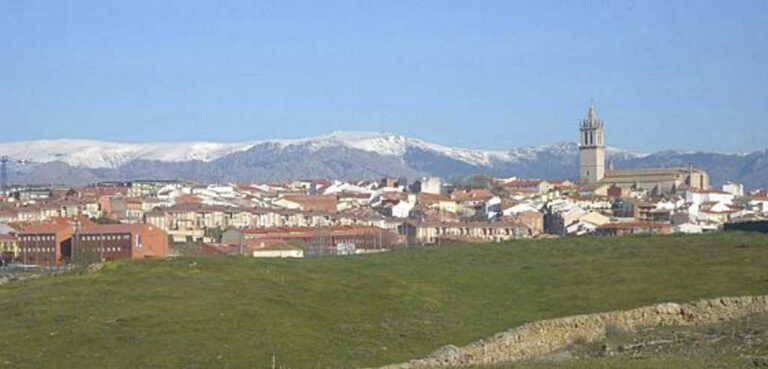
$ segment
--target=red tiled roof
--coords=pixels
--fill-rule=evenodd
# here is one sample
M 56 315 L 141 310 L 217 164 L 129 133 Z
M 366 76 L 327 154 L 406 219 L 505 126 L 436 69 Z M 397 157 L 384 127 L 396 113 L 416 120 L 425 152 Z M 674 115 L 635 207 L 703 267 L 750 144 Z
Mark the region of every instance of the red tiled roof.
M 16 237 L 10 234 L 0 234 L 0 240 L 15 240 L 16 238 Z
M 728 195 L 728 193 L 718 189 L 703 189 L 691 188 L 687 190 L 694 193 L 711 194 L 721 194 Z
M 493 193 L 486 189 L 473 189 L 469 190 L 458 190 L 451 193 L 451 199 L 457 201 L 485 201 L 490 199 L 494 197 Z
M 105 234 L 128 233 L 136 233 L 148 230 L 158 229 L 150 224 L 94 224 L 81 228 L 78 232 L 81 234 Z
M 510 181 L 503 184 L 503 187 L 511 187 L 516 188 L 533 187 L 538 186 L 542 183 L 546 181 L 543 180 L 525 179 L 517 179 Z
M 370 226 L 335 226 L 333 227 L 281 227 L 259 228 L 248 228 L 243 230 L 244 233 L 251 235 L 260 235 L 264 238 L 277 237 L 283 238 L 288 237 L 302 237 L 313 236 L 319 233 L 325 234 L 329 236 L 344 236 L 377 234 L 386 230 Z
M 294 194 L 290 195 L 284 195 L 283 199 L 297 203 L 305 210 L 319 210 L 329 212 L 336 212 L 337 208 L 337 199 L 336 195 L 297 195 Z
M 249 248 L 249 250 L 256 251 L 266 251 L 289 250 L 300 250 L 302 249 L 293 246 L 284 240 L 280 239 L 273 239 L 263 238 L 261 239 L 251 239 L 246 241 L 246 244 Z
M 457 222 L 426 221 L 422 222 L 415 222 L 414 224 L 418 226 L 436 227 L 457 228 L 508 228 L 523 227 L 528 228 L 527 225 L 517 222 L 512 221 L 492 222 Z
M 598 229 L 634 229 L 651 228 L 655 229 L 668 228 L 671 226 L 665 223 L 655 223 L 633 222 L 627 222 L 625 223 L 609 223 L 599 226 L 598 225 Z
M 422 193 L 416 194 L 417 200 L 417 202 L 424 202 L 428 203 L 432 202 L 449 201 L 451 200 L 450 197 L 443 195 L 427 193 Z
M 20 235 L 27 234 L 52 234 L 57 233 L 67 228 L 71 228 L 71 226 L 65 224 L 53 223 L 34 223 L 24 226 L 19 232 Z

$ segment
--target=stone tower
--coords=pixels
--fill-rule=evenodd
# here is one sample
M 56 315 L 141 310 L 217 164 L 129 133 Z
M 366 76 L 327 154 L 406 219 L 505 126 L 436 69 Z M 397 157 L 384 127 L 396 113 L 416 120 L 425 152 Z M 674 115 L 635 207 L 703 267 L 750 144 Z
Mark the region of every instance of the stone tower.
M 603 122 L 599 119 L 595 110 L 594 105 L 589 108 L 586 118 L 580 123 L 580 143 L 579 147 L 580 167 L 580 184 L 593 184 L 599 182 L 605 176 L 605 155 Z

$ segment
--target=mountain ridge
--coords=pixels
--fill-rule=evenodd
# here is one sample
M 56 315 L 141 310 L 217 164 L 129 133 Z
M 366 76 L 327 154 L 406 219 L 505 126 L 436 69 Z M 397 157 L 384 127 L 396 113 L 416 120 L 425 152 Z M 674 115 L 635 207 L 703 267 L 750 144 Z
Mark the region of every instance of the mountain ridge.
M 41 163 L 61 161 L 74 166 L 97 168 L 114 168 L 131 161 L 140 159 L 172 162 L 198 160 L 209 162 L 233 153 L 246 151 L 256 146 L 274 144 L 282 146 L 304 145 L 316 149 L 341 144 L 348 147 L 385 155 L 401 156 L 411 147 L 433 150 L 473 164 L 486 164 L 492 159 L 512 160 L 518 157 L 538 151 L 566 147 L 572 143 L 558 142 L 550 145 L 528 146 L 510 149 L 480 149 L 441 145 L 420 139 L 387 132 L 349 131 L 336 131 L 328 134 L 305 138 L 291 139 L 272 139 L 235 142 L 193 141 L 171 142 L 147 142 L 143 143 L 78 139 L 32 140 L 0 143 L 0 155 L 6 155 L 19 160 Z M 609 150 L 628 152 L 624 150 L 610 148 Z M 644 154 L 631 153 L 638 156 Z
M 574 178 L 578 172 L 578 145 L 573 142 L 561 142 L 549 145 L 531 146 L 501 150 L 476 149 L 448 146 L 393 133 L 336 131 L 325 135 L 299 139 L 249 141 L 228 143 L 203 141 L 130 143 L 68 139 L 0 143 L 0 154 L 26 163 L 11 162 L 11 183 L 51 183 L 74 185 L 106 180 L 159 179 L 193 180 L 214 182 L 229 181 L 279 181 L 306 178 L 361 179 L 387 176 L 412 178 L 428 175 L 455 178 L 478 174 L 540 178 Z M 729 180 L 743 182 L 748 188 L 765 187 L 768 182 L 768 150 L 735 154 L 672 150 L 641 154 L 609 146 L 606 157 L 618 168 L 678 167 L 692 164 L 708 171 L 715 186 Z

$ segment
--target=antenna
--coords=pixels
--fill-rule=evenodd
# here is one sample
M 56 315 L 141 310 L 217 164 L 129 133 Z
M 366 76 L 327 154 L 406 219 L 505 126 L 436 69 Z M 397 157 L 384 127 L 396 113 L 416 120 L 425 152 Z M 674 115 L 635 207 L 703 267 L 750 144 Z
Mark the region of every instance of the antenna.
M 3 156 L 1 157 L 0 158 L 0 190 L 5 191 L 7 187 L 7 167 L 8 163 L 10 160 L 8 156 Z

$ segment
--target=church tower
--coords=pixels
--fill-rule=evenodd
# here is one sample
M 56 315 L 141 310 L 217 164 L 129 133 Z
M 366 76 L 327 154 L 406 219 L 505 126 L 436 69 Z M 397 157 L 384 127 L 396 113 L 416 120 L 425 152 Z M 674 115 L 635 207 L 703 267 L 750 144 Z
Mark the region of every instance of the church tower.
M 580 143 L 579 147 L 580 167 L 580 184 L 593 184 L 599 182 L 605 176 L 605 154 L 603 122 L 599 119 L 595 110 L 594 105 L 590 105 L 586 118 L 580 123 Z

